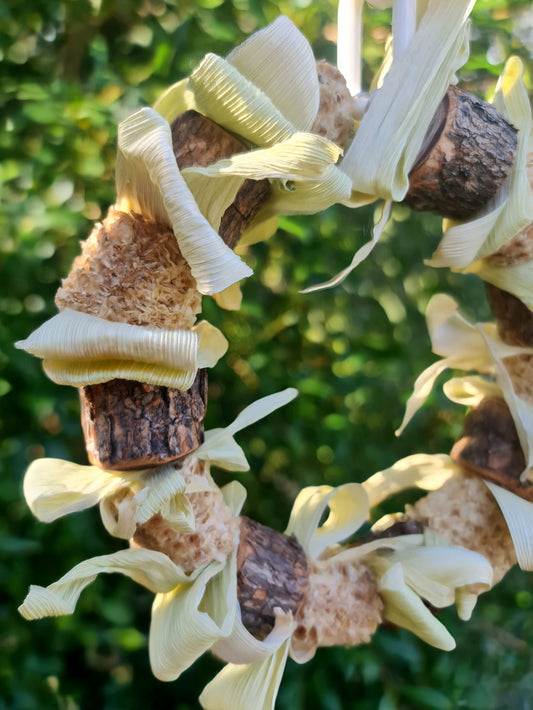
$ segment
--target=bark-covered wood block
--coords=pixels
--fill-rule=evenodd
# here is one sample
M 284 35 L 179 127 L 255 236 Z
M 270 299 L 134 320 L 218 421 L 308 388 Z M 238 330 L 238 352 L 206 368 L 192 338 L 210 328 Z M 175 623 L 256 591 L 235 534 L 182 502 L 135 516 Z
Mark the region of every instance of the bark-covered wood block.
M 454 86 L 450 86 L 431 123 L 416 161 L 409 175 L 409 189 L 404 202 L 415 210 L 435 212 L 443 216 L 458 219 L 466 219 L 472 217 L 495 195 L 509 175 L 513 164 L 517 145 L 517 130 L 504 119 L 492 105 Z

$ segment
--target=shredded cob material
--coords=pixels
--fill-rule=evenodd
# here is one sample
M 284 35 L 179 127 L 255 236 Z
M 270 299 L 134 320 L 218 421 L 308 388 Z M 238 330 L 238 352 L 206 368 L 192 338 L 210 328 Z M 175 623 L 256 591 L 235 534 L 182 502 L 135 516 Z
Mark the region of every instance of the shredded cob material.
M 355 134 L 355 103 L 346 85 L 346 81 L 338 69 L 324 60 L 319 60 L 317 64 L 317 69 L 320 92 L 320 101 L 318 113 L 310 132 L 326 137 L 341 147 L 346 147 Z
M 201 309 L 201 295 L 197 290 L 189 266 L 182 256 L 171 228 L 151 222 L 136 214 L 127 214 L 111 207 L 105 220 L 97 224 L 86 241 L 82 243 L 82 253 L 75 259 L 70 274 L 64 279 L 56 297 L 56 304 L 61 311 L 68 308 L 91 314 L 108 320 L 158 328 L 192 328 Z
M 340 645 L 351 646 L 368 643 L 381 621 L 381 613 L 383 605 L 377 591 L 377 583 L 374 575 L 368 567 L 363 564 L 347 564 L 333 560 L 327 567 L 310 564 L 309 586 L 296 619 L 298 625 L 293 635 L 292 648 L 295 657 L 312 657 L 317 647 Z
M 238 546 L 240 525 L 239 519 L 233 516 L 231 511 L 224 501 L 221 491 L 213 483 L 205 464 L 191 456 L 189 465 L 180 468 L 180 472 L 188 486 L 196 484 L 204 486 L 207 482 L 212 484 L 213 490 L 186 494 L 191 504 L 194 513 L 195 529 L 193 533 L 179 533 L 158 513 L 147 522 L 138 526 L 130 544 L 134 548 L 142 548 L 159 551 L 165 554 L 177 565 L 189 572 L 202 567 L 213 561 L 222 562 Z
M 513 543 L 503 516 L 491 493 L 480 477 L 466 473 L 451 479 L 441 488 L 428 494 L 413 506 L 408 506 L 406 510 L 409 516 L 443 537 L 451 543 L 478 552 L 488 559 L 494 569 L 494 582 L 498 582 L 517 561 Z

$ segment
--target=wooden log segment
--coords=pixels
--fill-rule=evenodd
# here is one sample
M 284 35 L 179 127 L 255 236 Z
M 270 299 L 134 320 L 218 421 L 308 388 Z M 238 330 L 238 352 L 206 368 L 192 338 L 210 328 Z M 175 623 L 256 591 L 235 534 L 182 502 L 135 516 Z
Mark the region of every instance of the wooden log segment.
M 496 320 L 499 335 L 503 341 L 510 345 L 533 346 L 533 312 L 515 296 L 491 284 L 487 284 L 486 287 L 489 304 Z
M 275 609 L 279 608 L 286 613 L 291 612 L 295 618 L 300 607 L 309 583 L 309 572 L 306 556 L 296 538 L 285 535 L 243 516 L 241 517 L 240 540 L 237 557 L 237 591 L 243 624 L 251 634 L 261 641 L 273 630 L 275 622 Z
M 450 86 L 431 123 L 416 161 L 409 175 L 409 191 L 403 201 L 414 210 L 429 211 L 454 219 L 467 219 L 476 214 L 496 193 L 510 174 L 517 145 L 517 130 L 503 118 L 492 105 L 454 86 Z
M 463 467 L 505 488 L 529 501 L 533 501 L 533 484 L 519 481 L 525 466 L 525 460 L 512 416 L 507 405 L 503 399 L 490 397 L 485 399 L 465 417 L 463 435 L 452 448 L 451 457 Z
M 80 391 L 83 430 L 88 457 L 93 465 L 99 465 L 111 470 L 122 470 L 141 469 L 159 465 L 179 458 L 197 448 L 203 440 L 203 424 L 207 403 L 207 370 L 199 370 L 193 385 L 186 393 L 174 388 L 149 385 L 130 380 L 116 379 L 111 382 L 84 387 Z
M 194 451 L 203 441 L 203 423 L 207 400 L 207 374 L 199 372 L 194 385 L 188 392 L 133 381 L 115 380 L 99 385 L 85 387 L 80 390 L 81 417 L 88 455 L 93 464 L 109 470 L 129 470 L 170 463 Z M 176 118 L 171 127 L 174 151 L 178 165 L 182 169 L 193 165 L 206 166 L 218 160 L 246 150 L 246 146 L 213 122 L 194 111 L 188 111 Z M 236 245 L 243 231 L 253 218 L 268 195 L 270 189 L 268 180 L 245 180 L 236 196 L 234 203 L 228 207 L 222 218 L 219 232 L 225 243 L 232 248 Z M 117 280 L 114 265 L 105 264 L 110 269 L 109 284 L 124 279 L 124 264 L 120 265 L 121 278 Z M 157 298 L 158 290 L 157 276 L 154 272 L 153 293 L 144 293 L 147 301 Z M 177 306 L 181 298 L 185 301 L 189 296 L 185 294 L 177 294 Z M 178 251 L 172 258 L 177 261 L 182 258 Z M 146 249 L 152 249 L 151 242 L 147 242 Z M 121 320 L 106 314 L 110 320 Z M 158 324 L 154 327 L 173 327 Z M 168 228 L 162 228 L 161 232 L 168 232 Z M 136 316 L 129 315 L 127 322 Z M 192 280 L 191 293 L 195 288 Z

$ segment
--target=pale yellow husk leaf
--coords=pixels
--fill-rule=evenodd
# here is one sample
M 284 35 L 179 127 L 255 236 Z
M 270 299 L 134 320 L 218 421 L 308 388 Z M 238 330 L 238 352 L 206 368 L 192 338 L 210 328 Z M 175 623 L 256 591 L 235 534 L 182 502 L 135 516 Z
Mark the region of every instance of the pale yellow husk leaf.
M 466 376 L 464 377 L 455 377 L 444 383 L 443 390 L 448 399 L 456 403 L 469 407 L 475 407 L 479 405 L 483 399 L 490 397 L 502 397 L 502 391 L 498 384 L 479 376 Z
M 444 358 L 432 364 L 415 381 L 413 393 L 408 400 L 403 420 L 396 434 L 400 435 L 404 428 L 428 397 L 438 377 L 445 369 L 452 368 L 468 370 L 476 370 L 481 373 L 495 375 L 506 399 L 509 397 L 514 402 L 508 401 L 509 406 L 516 410 L 518 405 L 514 404 L 516 397 L 509 389 L 509 377 L 501 361 L 505 357 L 527 353 L 528 349 L 507 345 L 498 338 L 495 324 L 471 324 L 458 313 L 458 306 L 454 299 L 442 293 L 433 297 L 427 307 L 427 319 L 433 351 Z
M 489 562 L 481 554 L 459 547 L 451 546 L 429 531 L 424 534 L 421 546 L 404 546 L 393 550 L 384 548 L 369 555 L 364 559 L 378 577 L 378 589 L 384 603 L 384 618 L 410 630 L 428 643 L 444 650 L 451 650 L 455 645 L 451 636 L 424 604 L 423 599 L 436 608 L 450 606 L 458 599 L 461 618 L 469 617 L 475 604 L 472 589 L 474 584 L 477 593 L 489 589 L 493 581 L 493 571 Z M 384 547 L 388 540 L 381 540 Z
M 188 110 L 196 110 L 197 108 L 195 104 L 193 95 L 187 87 L 188 81 L 188 76 L 167 88 L 159 98 L 153 103 L 153 109 L 157 111 L 161 116 L 167 120 L 169 124 L 173 122 L 179 114 L 183 113 Z
M 114 379 L 125 379 L 140 382 L 151 385 L 157 385 L 175 388 L 184 391 L 190 389 L 195 379 L 196 371 L 185 371 L 140 363 L 114 360 L 100 361 L 94 363 L 63 360 L 43 360 L 43 368 L 48 377 L 57 384 L 80 387 L 107 382 Z
M 227 130 L 252 145 L 263 147 L 273 145 L 286 139 L 296 131 L 295 127 L 275 106 L 270 99 L 228 62 L 215 54 L 207 54 L 189 78 L 188 87 L 193 93 L 195 102 L 201 113 L 205 115 Z
M 284 390 L 261 398 L 244 409 L 231 424 L 224 428 L 213 429 L 206 432 L 204 442 L 194 453 L 195 457 L 207 461 L 211 464 L 232 471 L 249 471 L 249 465 L 242 449 L 233 438 L 236 433 L 258 421 L 291 401 L 297 396 L 298 392 L 295 388 L 287 388 Z
M 309 131 L 317 114 L 319 102 L 319 90 L 315 59 L 309 43 L 292 22 L 286 16 L 280 16 L 267 27 L 255 33 L 230 53 L 226 60 L 231 66 L 267 97 L 270 102 L 298 131 Z M 181 113 L 190 109 L 202 111 L 195 101 L 195 96 L 188 78 L 169 87 L 153 106 L 170 123 Z M 192 86 L 203 79 L 195 77 Z
M 205 710 L 249 710 L 254 707 L 263 710 L 274 710 L 275 701 L 284 670 L 289 649 L 289 641 L 285 641 L 277 651 L 265 660 L 246 665 L 227 664 L 205 688 L 200 696 L 200 703 Z
M 334 488 L 326 485 L 303 488 L 295 500 L 285 534 L 295 536 L 310 559 L 318 559 L 327 548 L 345 539 L 358 530 L 368 517 L 369 511 L 368 497 L 362 485 L 357 483 L 350 483 Z M 329 514 L 325 522 L 319 528 L 319 523 L 325 511 L 329 506 Z
M 464 64 L 468 55 L 468 17 L 474 5 L 474 0 L 432 0 L 420 20 L 416 32 L 404 52 L 393 63 L 380 88 L 374 96 L 359 126 L 355 137 L 342 163 L 342 168 L 352 179 L 355 198 L 372 201 L 380 197 L 386 200 L 402 201 L 408 189 L 408 175 L 420 149 L 429 124 L 457 69 Z
M 469 591 L 465 588 L 456 590 L 455 603 L 458 616 L 462 621 L 469 621 L 477 602 L 478 595 Z
M 340 203 L 344 202 L 351 189 L 351 181 L 341 170 L 332 164 L 319 180 L 300 180 L 292 184 L 283 184 L 280 180 L 272 184 L 272 193 L 266 208 L 278 215 L 313 214 L 323 211 L 335 203 Z
M 138 499 L 135 495 L 132 497 L 126 497 L 120 500 L 120 496 L 114 497 L 112 496 L 103 498 L 99 504 L 99 510 L 102 522 L 107 532 L 112 536 L 121 539 L 128 540 L 132 538 L 136 530 L 137 524 L 135 521 L 135 516 L 138 504 Z
M 237 611 L 237 586 L 236 550 L 234 550 L 223 563 L 211 563 L 201 571 L 197 570 L 192 577 L 169 592 L 156 595 L 152 609 L 149 648 L 152 671 L 157 678 L 167 681 L 174 680 L 201 655 L 220 639 L 227 637 L 233 629 Z M 222 489 L 224 500 L 234 516 L 238 516 L 246 496 L 246 492 L 243 486 L 234 481 Z
M 203 294 L 213 294 L 246 277 L 252 273 L 248 266 L 228 247 L 202 214 L 176 163 L 173 150 L 170 128 L 166 120 L 153 109 L 143 108 L 119 124 L 117 163 L 116 167 L 117 207 L 123 211 L 134 211 L 146 217 L 172 226 L 181 251 L 190 267 L 199 291 Z
M 492 567 L 486 559 L 478 553 L 461 547 L 447 546 L 442 547 L 438 545 L 396 550 L 391 555 L 391 560 L 401 563 L 406 583 L 421 597 L 438 609 L 454 604 L 456 590 L 475 584 L 487 591 L 491 586 L 493 579 Z
M 15 343 L 17 347 L 43 359 L 57 359 L 90 361 L 115 359 L 141 362 L 148 362 L 166 367 L 178 365 L 182 370 L 195 368 L 198 349 L 198 336 L 194 330 L 181 330 L 155 329 L 118 322 L 109 321 L 87 313 L 66 309 L 45 322 L 25 340 Z
M 228 55 L 227 60 L 244 76 L 264 93 L 276 107 L 298 130 L 309 131 L 317 115 L 319 104 L 319 86 L 315 59 L 309 43 L 305 37 L 287 17 L 282 15 L 265 28 L 255 33 Z
M 498 193 L 475 219 L 463 222 L 444 220 L 444 236 L 432 258 L 426 262 L 429 266 L 446 267 L 478 273 L 484 267 L 477 260 L 493 253 L 533 220 L 533 195 L 529 185 L 526 167 L 531 130 L 531 110 L 527 90 L 523 82 L 523 65 L 517 57 L 511 57 L 508 61 L 498 83 L 493 103 L 502 116 L 518 129 L 518 143 L 515 158 L 510 176 Z
M 531 310 L 533 310 L 533 261 L 528 261 L 519 264 L 506 266 L 498 266 L 494 264 L 488 259 L 480 259 L 471 264 L 466 271 L 477 275 L 485 281 L 515 296 Z
M 240 310 L 243 294 L 239 283 L 235 283 L 222 291 L 214 295 L 214 299 L 219 307 L 232 311 L 236 311 Z
M 240 619 L 240 612 L 237 613 L 232 631 L 228 637 L 216 642 L 210 651 L 226 662 L 236 664 L 247 664 L 265 660 L 269 656 L 276 652 L 284 641 L 291 637 L 296 625 L 291 613 L 284 613 L 280 608 L 275 608 L 275 623 L 273 629 L 264 640 L 260 641 L 250 634 Z
M 168 592 L 189 579 L 182 570 L 178 567 L 163 553 L 139 548 L 119 551 L 115 553 L 92 558 L 84 561 L 77 565 L 60 579 L 46 588 L 32 585 L 24 603 L 19 607 L 19 611 L 24 618 L 29 620 L 52 616 L 59 616 L 73 613 L 78 599 L 83 589 L 95 580 L 98 574 L 117 572 L 125 575 L 154 592 Z
M 283 141 L 277 143 L 273 146 L 235 154 L 229 158 L 222 159 L 206 167 L 195 167 L 187 168 L 185 172 L 191 172 L 213 177 L 228 175 L 237 175 L 247 179 L 260 180 L 265 178 L 286 180 L 315 179 L 321 178 L 332 163 L 337 161 L 342 152 L 340 148 L 324 137 L 308 133 L 298 133 L 293 134 Z
M 507 62 L 497 88 L 494 104 L 498 111 L 518 129 L 518 144 L 511 174 L 508 180 L 508 199 L 495 227 L 483 244 L 477 255 L 478 259 L 493 253 L 525 227 L 533 220 L 533 194 L 529 184 L 527 168 L 528 152 L 531 144 L 532 128 L 532 115 L 528 91 L 523 79 L 524 69 L 522 61 L 514 55 Z
M 357 564 L 362 562 L 373 553 L 383 549 L 392 550 L 416 547 L 424 544 L 425 536 L 421 534 L 412 534 L 376 539 L 364 544 L 348 547 L 336 546 L 327 551 L 332 555 L 323 561 L 319 561 L 315 563 L 319 568 L 322 566 L 327 567 L 332 556 L 336 565 L 343 564 Z M 372 530 L 377 527 L 373 525 Z
M 120 490 L 129 487 L 138 476 L 137 471 L 133 474 L 118 472 L 109 472 L 94 466 L 81 465 L 53 458 L 41 458 L 32 462 L 28 468 L 24 477 L 23 488 L 25 499 L 32 513 L 42 522 L 50 522 L 68 514 L 84 510 L 97 504 L 106 496 L 111 496 Z
M 533 404 L 529 401 L 516 393 L 511 377 L 503 361 L 509 354 L 509 346 L 502 342 L 497 335 L 492 332 L 488 332 L 486 328 L 480 327 L 479 330 L 486 344 L 488 352 L 493 359 L 497 382 L 501 389 L 502 395 L 510 410 L 517 432 L 525 459 L 526 466 L 521 475 L 521 481 L 525 481 L 530 475 L 533 480 L 531 469 L 533 465 Z M 514 354 L 531 354 L 533 349 L 516 347 Z
M 23 341 L 19 341 L 15 346 L 44 359 L 43 366 L 50 378 L 57 383 L 81 386 L 103 382 L 119 377 L 153 384 L 170 386 L 186 390 L 191 386 L 199 368 L 214 366 L 227 349 L 228 342 L 219 330 L 205 321 L 188 330 L 156 329 L 110 321 L 85 313 L 66 309 L 47 321 Z
M 437 490 L 443 486 L 445 482 L 459 473 L 460 469 L 451 459 L 448 455 L 442 454 L 431 455 L 427 454 L 416 454 L 404 458 L 398 461 L 390 467 L 375 474 L 362 483 L 362 485 L 368 496 L 370 508 L 377 506 L 389 497 L 406 489 L 416 487 L 428 491 Z
M 245 179 L 238 175 L 226 174 L 218 175 L 215 183 L 211 175 L 201 172 L 202 168 L 188 167 L 183 169 L 181 173 L 189 189 L 195 197 L 199 209 L 210 225 L 215 231 L 219 231 L 222 218 L 226 210 L 234 201 Z
M 526 571 L 533 571 L 533 507 L 532 503 L 489 481 L 482 479 L 493 495 L 503 514 L 511 536 L 520 568 Z
M 242 253 L 243 248 L 266 240 L 275 234 L 278 228 L 278 214 L 272 214 L 269 209 L 261 208 L 256 216 L 244 231 L 241 236 L 239 243 L 236 249 L 238 253 Z M 297 186 L 303 185 L 307 188 L 309 183 L 301 183 Z
M 211 563 L 191 582 L 182 583 L 169 592 L 157 594 L 153 604 L 150 629 L 149 650 L 151 667 L 154 674 L 159 680 L 168 681 L 174 680 L 207 650 L 218 639 L 228 635 L 231 631 L 237 607 L 236 570 L 236 555 L 232 554 L 226 563 Z
M 313 214 L 348 199 L 351 191 L 351 180 L 334 165 L 341 152 L 340 148 L 323 137 L 307 133 L 294 133 L 285 140 L 272 146 L 253 150 L 220 160 L 206 167 L 186 167 L 182 173 L 193 193 L 199 196 L 199 207 L 216 230 L 227 206 L 231 204 L 243 179 L 263 180 L 268 178 L 271 182 L 271 190 L 264 208 L 255 220 L 255 236 L 245 235 L 246 242 L 262 240 L 274 232 L 272 219 L 279 214 Z M 265 220 L 270 223 L 259 233 L 259 225 Z
M 455 647 L 455 641 L 451 635 L 424 604 L 418 595 L 408 587 L 405 581 L 401 564 L 397 563 L 388 569 L 378 581 L 378 591 L 384 604 L 383 617 L 389 621 L 412 632 L 428 644 L 445 651 L 452 651 Z
M 192 532 L 194 528 L 194 515 L 189 500 L 185 495 L 186 489 L 186 482 L 179 472 L 171 465 L 161 467 L 145 474 L 144 478 L 146 486 L 138 496 L 139 501 L 133 520 L 140 525 L 146 522 L 159 512 L 178 532 Z
M 387 201 L 382 204 L 380 212 L 375 215 L 375 222 L 372 231 L 372 239 L 361 247 L 356 252 L 349 266 L 344 269 L 331 279 L 323 283 L 307 288 L 299 292 L 305 294 L 333 287 L 343 282 L 346 278 L 370 253 L 379 240 L 387 224 L 390 217 L 392 206 L 392 201 Z

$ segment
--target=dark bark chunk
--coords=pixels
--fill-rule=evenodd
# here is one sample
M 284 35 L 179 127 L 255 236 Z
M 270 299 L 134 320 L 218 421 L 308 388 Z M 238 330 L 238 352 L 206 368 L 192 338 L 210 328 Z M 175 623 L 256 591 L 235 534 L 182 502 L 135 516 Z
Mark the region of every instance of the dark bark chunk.
M 245 517 L 241 517 L 241 533 L 237 561 L 238 600 L 240 605 L 242 622 L 249 632 L 262 641 L 273 629 L 275 622 L 274 608 L 279 607 L 285 612 L 291 612 L 296 615 L 308 585 L 308 568 L 305 554 L 296 539 L 282 534 Z
M 489 304 L 497 322 L 498 332 L 502 340 L 508 344 L 533 347 L 533 312 L 515 296 L 491 284 L 486 284 Z
M 512 416 L 507 405 L 503 399 L 490 397 L 485 399 L 466 416 L 464 423 L 463 436 L 454 446 L 451 452 L 451 457 L 465 468 L 484 477 L 526 499 L 533 502 L 533 484 L 520 482 L 520 476 L 525 468 L 525 460 Z
M 89 460 L 102 468 L 112 470 L 125 470 L 145 468 L 176 460 L 198 448 L 204 439 L 203 421 L 207 403 L 207 375 L 205 370 L 200 370 L 192 387 L 186 392 L 171 388 L 148 385 L 133 381 L 118 379 L 111 382 L 83 387 L 80 391 L 82 422 Z
M 473 216 L 494 196 L 510 174 L 517 146 L 517 130 L 501 116 L 493 106 L 451 85 L 427 133 L 421 150 L 409 177 L 409 190 L 404 201 L 415 210 L 436 212 L 442 216 L 458 219 L 465 219 Z

